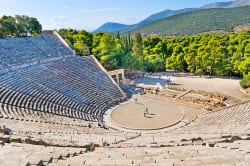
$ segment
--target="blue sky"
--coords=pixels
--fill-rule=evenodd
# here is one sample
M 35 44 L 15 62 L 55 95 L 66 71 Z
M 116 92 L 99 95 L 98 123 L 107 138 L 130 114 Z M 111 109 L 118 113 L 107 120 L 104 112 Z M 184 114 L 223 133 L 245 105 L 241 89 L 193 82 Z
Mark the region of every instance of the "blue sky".
M 96 29 L 103 24 L 107 22 L 115 22 L 127 24 L 133 24 L 138 22 L 142 20 L 150 15 L 161 11 L 166 9 L 170 9 L 174 10 L 178 9 L 187 8 L 200 7 L 206 4 L 214 2 L 225 2 L 231 0 L 0 0 L 0 16 L 5 15 L 27 15 L 31 17 L 36 17 L 42 25 L 44 30 L 47 29 L 74 28 L 72 29 L 84 29 L 88 31 L 91 31 Z

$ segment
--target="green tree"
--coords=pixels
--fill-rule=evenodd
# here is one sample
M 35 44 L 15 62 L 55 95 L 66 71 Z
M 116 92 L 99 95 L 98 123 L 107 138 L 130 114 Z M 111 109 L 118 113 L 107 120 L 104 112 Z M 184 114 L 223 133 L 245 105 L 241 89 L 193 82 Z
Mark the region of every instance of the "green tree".
M 0 29 L 2 36 L 2 37 L 9 36 L 14 36 L 12 37 L 16 36 L 16 32 L 17 34 L 16 30 L 15 19 L 13 17 L 9 16 L 2 16 L 2 18 L 0 20 L 0 28 L 2 29 Z
M 195 67 L 197 67 L 196 60 L 197 52 L 199 45 L 195 44 L 191 44 L 190 46 L 184 49 L 185 57 L 184 57 L 186 62 L 188 66 L 188 70 L 193 73 L 195 73 L 197 68 Z
M 244 74 L 243 78 L 240 82 L 241 87 L 244 88 L 249 88 L 250 86 L 250 71 L 248 74 Z
M 73 36 L 77 34 L 78 32 L 77 30 L 71 29 L 60 29 L 58 32 L 64 39 L 71 48 L 75 48 L 72 46 L 74 45 L 74 41 Z
M 76 35 L 75 33 L 73 36 L 74 43 L 73 45 L 77 53 L 81 55 L 86 55 L 87 53 L 87 55 L 92 53 L 92 47 L 93 39 L 93 35 L 84 30 L 79 31 Z
M 126 69 L 131 70 L 129 71 L 136 70 L 143 70 L 143 64 L 141 60 L 136 56 L 135 56 L 130 53 L 129 53 L 125 55 L 124 55 L 122 59 L 122 66 Z
M 33 17 L 23 16 L 27 21 L 26 22 L 28 23 L 24 24 L 26 23 L 23 24 L 26 25 L 26 35 L 30 35 L 34 36 L 40 34 L 42 31 L 42 26 L 37 19 Z
M 2 16 L 0 20 L 0 33 L 1 37 L 11 36 L 14 37 L 28 36 L 32 35 L 33 36 L 41 33 L 42 31 L 42 27 L 38 20 L 36 18 L 30 17 L 23 15 L 16 15 L 15 17 L 9 16 Z
M 140 57 L 142 61 L 144 61 L 144 57 L 145 59 L 143 52 L 143 42 L 142 44 L 143 40 L 141 34 L 142 33 L 137 32 L 134 37 L 132 50 L 134 55 Z
M 121 53 L 121 46 L 116 38 L 111 35 L 112 34 L 104 33 L 100 33 L 95 35 L 94 34 L 93 48 L 92 50 L 94 55 L 96 55 L 98 59 L 99 59 L 101 63 L 106 69 L 111 70 L 119 68 L 118 64 L 120 59 L 119 57 Z
M 246 57 L 245 60 L 241 61 L 239 65 L 238 66 L 239 72 L 240 70 L 241 75 L 243 75 L 243 76 L 248 74 L 250 71 L 250 57 Z

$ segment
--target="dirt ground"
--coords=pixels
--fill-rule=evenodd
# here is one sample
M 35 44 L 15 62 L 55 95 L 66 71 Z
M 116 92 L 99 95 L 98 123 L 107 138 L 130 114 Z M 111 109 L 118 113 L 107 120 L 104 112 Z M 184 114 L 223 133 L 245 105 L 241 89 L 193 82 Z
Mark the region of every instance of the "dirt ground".
M 191 105 L 176 102 L 175 100 L 169 100 L 161 98 L 162 97 L 153 98 L 149 95 L 135 96 L 138 99 L 137 104 L 133 101 L 114 110 L 111 114 L 111 119 L 117 124 L 126 128 L 139 129 L 153 129 L 162 128 L 173 125 L 183 117 L 184 120 L 189 121 L 196 116 L 204 112 L 202 106 L 197 106 L 195 107 Z M 161 83 L 162 86 L 168 86 L 168 85 L 180 87 L 187 89 L 200 90 L 204 90 L 210 92 L 214 92 L 230 97 L 234 98 L 234 103 L 250 100 L 250 96 L 245 94 L 240 91 L 239 79 L 220 78 L 212 77 L 207 77 L 203 76 L 201 77 L 188 74 L 167 72 L 166 73 L 156 74 L 155 75 L 137 80 L 134 81 L 138 83 L 143 83 L 146 85 L 153 85 L 156 83 Z M 147 106 L 149 113 L 144 117 L 144 112 Z M 170 79 L 170 82 L 166 81 Z
M 229 96 L 235 98 L 240 101 L 242 101 L 249 100 L 250 98 L 250 96 L 249 96 L 245 94 L 240 91 L 239 79 L 231 79 L 223 78 L 209 77 L 189 76 L 170 76 L 170 79 L 173 84 L 175 84 L 175 86 L 182 87 L 186 89 L 203 90 L 210 92 L 216 92 L 226 96 Z
M 133 101 L 118 108 L 112 112 L 111 117 L 114 122 L 120 126 L 127 128 L 134 129 L 153 129 L 164 128 L 170 126 L 183 119 L 189 121 L 193 118 L 198 114 L 199 114 L 205 111 L 199 106 L 195 106 L 197 107 L 186 105 L 187 104 L 178 103 L 173 100 L 163 100 L 159 97 L 155 98 L 148 95 L 138 95 L 134 97 L 137 99 L 137 102 Z M 148 114 L 143 115 L 148 107 Z

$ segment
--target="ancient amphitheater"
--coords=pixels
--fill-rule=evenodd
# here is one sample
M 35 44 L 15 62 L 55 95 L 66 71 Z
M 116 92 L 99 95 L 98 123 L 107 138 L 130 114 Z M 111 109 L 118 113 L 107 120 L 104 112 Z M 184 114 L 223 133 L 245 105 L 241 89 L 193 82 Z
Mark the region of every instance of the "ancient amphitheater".
M 0 144 L 0 165 L 6 166 L 13 165 L 66 165 L 83 165 L 94 166 L 99 165 L 106 166 L 131 165 L 135 166 L 152 165 L 173 166 L 228 165 L 250 166 L 250 97 L 239 90 L 238 80 L 231 79 L 198 77 L 181 73 L 167 72 L 154 75 L 148 74 L 141 78 L 133 81 L 134 84 L 139 83 L 151 84 L 160 83 L 164 87 L 160 92 L 153 89 L 147 90 L 146 94 L 135 94 L 129 99 L 126 94 L 112 79 L 105 70 L 93 56 L 81 57 L 76 56 L 74 52 L 55 31 L 48 31 L 38 36 L 10 39 L 0 39 Z

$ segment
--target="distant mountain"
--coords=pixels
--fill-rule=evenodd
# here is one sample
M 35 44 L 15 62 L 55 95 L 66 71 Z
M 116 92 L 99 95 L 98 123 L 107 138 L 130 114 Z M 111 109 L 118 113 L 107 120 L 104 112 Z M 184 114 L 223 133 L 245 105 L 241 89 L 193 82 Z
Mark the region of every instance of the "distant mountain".
M 201 9 L 216 8 L 232 8 L 245 6 L 249 6 L 250 4 L 250 0 L 235 0 L 237 1 L 224 2 L 220 2 L 212 3 L 202 6 Z
M 219 2 L 207 4 L 201 7 L 201 9 L 217 8 L 227 8 L 227 7 L 232 5 L 233 2 L 232 1 L 230 2 Z
M 200 8 L 188 8 L 177 10 L 170 10 L 168 9 L 152 15 L 148 17 L 140 22 L 136 24 L 128 25 L 119 23 L 109 22 L 104 24 L 97 29 L 93 31 L 93 33 L 102 32 L 115 32 L 119 31 L 120 32 L 124 32 L 132 30 L 143 26 L 159 20 L 162 19 L 172 16 L 189 12 L 194 11 L 199 9 L 218 8 L 231 8 L 250 5 L 250 0 L 235 0 L 237 1 L 225 2 L 221 2 L 213 3 L 205 5 Z
M 131 30 L 129 29 L 134 29 L 138 27 L 136 27 L 132 28 L 133 25 L 128 25 L 117 23 L 112 22 L 108 22 L 104 24 L 94 31 L 93 32 L 93 33 L 102 32 L 125 32 Z
M 140 22 L 136 24 L 128 25 L 118 23 L 110 22 L 104 24 L 94 31 L 93 32 L 93 33 L 102 32 L 115 32 L 119 31 L 120 32 L 124 32 L 140 27 L 158 20 L 171 16 L 188 12 L 195 10 L 197 9 L 195 8 L 185 8 L 187 9 L 175 10 L 170 10 L 168 9 L 152 15 L 148 17 Z
M 245 6 L 249 6 L 250 4 L 250 0 L 238 0 L 234 1 L 226 7 L 230 8 L 239 7 Z
M 141 27 L 130 31 L 131 35 L 132 34 L 138 31 L 145 35 L 157 34 L 163 36 L 180 36 L 189 35 L 208 32 L 215 31 L 219 31 L 230 32 L 234 31 L 234 27 L 241 25 L 246 25 L 246 26 L 250 25 L 250 6 L 244 6 L 246 7 L 228 8 L 222 8 L 202 9 L 187 13 L 183 14 L 176 15 L 159 20 Z
M 184 13 L 189 12 L 196 10 L 196 8 L 184 8 L 186 9 L 175 10 L 171 10 L 167 9 L 158 13 L 152 15 L 148 17 L 142 21 L 137 24 L 138 26 L 142 26 L 153 22 L 161 19 L 175 15 Z

